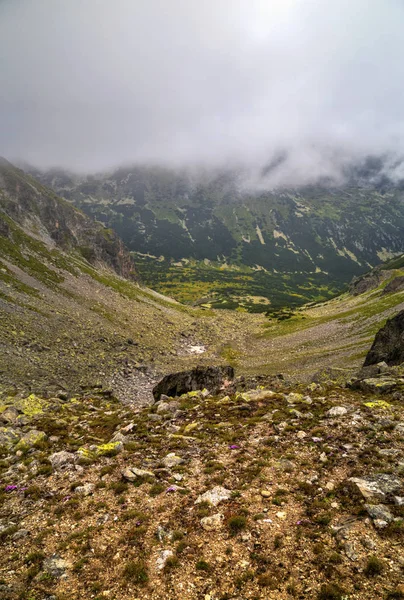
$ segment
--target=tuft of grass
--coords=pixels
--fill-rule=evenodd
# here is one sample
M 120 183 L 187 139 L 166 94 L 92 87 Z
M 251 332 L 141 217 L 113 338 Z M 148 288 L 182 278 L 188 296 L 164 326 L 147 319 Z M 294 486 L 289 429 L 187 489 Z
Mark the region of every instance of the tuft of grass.
M 236 515 L 236 516 L 231 517 L 228 522 L 228 527 L 232 535 L 235 535 L 246 528 L 247 520 L 245 516 L 240 515 Z
M 123 577 L 128 581 L 135 584 L 142 585 L 146 584 L 149 579 L 148 569 L 146 564 L 143 561 L 139 560 L 137 561 L 131 561 L 127 562 L 123 570 Z
M 199 559 L 201 560 L 198 560 L 195 566 L 196 569 L 202 571 L 209 572 L 211 569 L 211 567 L 209 563 L 203 559 Z
M 372 555 L 368 557 L 366 566 L 364 570 L 364 574 L 369 577 L 373 577 L 378 575 L 382 573 L 384 570 L 384 563 L 374 555 Z

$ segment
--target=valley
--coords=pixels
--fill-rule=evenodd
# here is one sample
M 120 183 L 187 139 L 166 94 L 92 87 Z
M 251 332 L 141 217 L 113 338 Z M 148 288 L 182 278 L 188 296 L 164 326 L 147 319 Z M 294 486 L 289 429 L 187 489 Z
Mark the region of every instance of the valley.
M 31 168 L 33 174 L 57 193 L 117 233 L 131 252 L 146 284 L 181 301 L 201 304 L 206 299 L 215 308 L 240 308 L 255 312 L 266 312 L 268 300 L 273 307 L 302 305 L 308 302 L 329 299 L 342 291 L 352 279 L 387 259 L 404 252 L 404 193 L 401 187 L 382 175 L 383 163 L 369 161 L 348 176 L 345 184 L 337 188 L 331 184 L 276 190 L 265 188 L 265 179 L 252 182 L 243 171 L 176 170 L 159 167 L 135 167 L 91 175 L 77 175 L 61 170 L 39 171 Z

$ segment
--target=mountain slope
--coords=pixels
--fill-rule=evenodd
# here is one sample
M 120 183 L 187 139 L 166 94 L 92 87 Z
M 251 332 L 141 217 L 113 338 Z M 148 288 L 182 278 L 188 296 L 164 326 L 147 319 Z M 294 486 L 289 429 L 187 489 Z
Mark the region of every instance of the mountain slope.
M 267 310 L 268 300 L 273 306 L 298 305 L 311 300 L 321 300 L 336 294 L 352 279 L 389 257 L 404 251 L 404 190 L 390 182 L 374 183 L 373 179 L 366 185 L 364 179 L 351 177 L 348 185 L 338 188 L 315 186 L 292 190 L 270 191 L 258 188 L 249 191 L 241 176 L 233 172 L 205 172 L 175 171 L 154 167 L 133 167 L 95 176 L 80 177 L 58 171 L 35 174 L 59 193 L 89 214 L 115 230 L 136 255 L 137 266 L 146 283 L 181 300 L 204 302 L 217 308 L 241 306 L 251 310 Z
M 119 274 L 125 277 L 135 278 L 135 271 L 133 262 L 121 241 L 114 233 L 99 224 L 97 225 L 80 211 L 75 209 L 71 204 L 56 196 L 53 191 L 41 185 L 38 181 L 19 170 L 4 159 L 0 158 L 0 202 L 2 234 L 3 238 L 9 238 L 15 235 L 15 225 L 40 242 L 44 242 L 50 247 L 54 246 L 66 251 L 74 250 L 93 263 L 101 263 L 112 268 Z M 10 242 L 16 244 L 16 239 Z

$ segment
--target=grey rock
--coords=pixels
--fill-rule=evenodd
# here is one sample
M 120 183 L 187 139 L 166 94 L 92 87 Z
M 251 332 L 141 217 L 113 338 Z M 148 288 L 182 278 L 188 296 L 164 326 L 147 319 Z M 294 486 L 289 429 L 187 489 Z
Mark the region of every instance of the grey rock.
M 65 451 L 60 451 L 53 454 L 49 456 L 49 460 L 51 463 L 53 468 L 57 470 L 64 469 L 74 464 L 75 458 L 75 454 Z
M 70 563 L 62 558 L 58 554 L 54 554 L 50 557 L 46 558 L 43 562 L 43 570 L 47 573 L 53 577 L 58 578 L 62 577 L 70 566 Z
M 179 465 L 183 463 L 184 463 L 184 459 L 178 456 L 173 453 L 169 453 L 162 461 L 165 467 L 167 468 L 171 468 Z
M 174 556 L 174 554 L 172 550 L 170 550 L 172 549 L 162 550 L 156 562 L 156 566 L 158 570 L 163 570 L 168 560 Z
M 394 378 L 385 376 L 385 377 L 363 379 L 355 383 L 353 387 L 358 388 L 365 392 L 369 393 L 378 394 L 384 394 L 390 392 L 396 388 L 399 384 L 401 380 Z
M 0 415 L 0 421 L 1 421 L 8 424 L 14 424 L 17 420 L 18 419 L 19 413 L 18 409 L 12 406 L 8 406 Z
M 337 417 L 345 415 L 347 413 L 347 409 L 345 407 L 341 406 L 335 406 L 328 410 L 326 414 L 329 417 Z
M 365 507 L 370 517 L 374 520 L 382 520 L 387 523 L 392 522 L 394 518 L 392 514 L 386 506 L 382 504 L 370 505 L 372 504 L 365 504 Z
M 220 513 L 213 514 L 215 515 L 205 517 L 201 519 L 201 525 L 204 530 L 209 531 L 215 531 L 221 529 L 222 525 L 223 525 L 224 515 Z
M 17 448 L 21 447 L 22 448 L 28 447 L 29 448 L 33 447 L 36 444 L 47 439 L 47 437 L 44 432 L 33 429 L 30 430 L 21 437 L 18 443 Z
M 84 496 L 88 496 L 92 494 L 94 492 L 95 486 L 95 485 L 91 483 L 87 483 L 79 487 L 75 488 L 75 492 L 80 494 Z
M 211 505 L 216 506 L 222 501 L 230 499 L 231 495 L 231 491 L 221 486 L 215 486 L 215 487 L 201 495 L 197 498 L 196 503 L 200 503 L 205 501 L 210 503 Z
M 380 473 L 366 478 L 348 478 L 349 485 L 353 485 L 356 490 L 362 495 L 364 499 L 371 503 L 377 503 L 384 502 L 389 494 L 397 493 L 401 488 L 401 484 L 400 480 L 392 475 Z

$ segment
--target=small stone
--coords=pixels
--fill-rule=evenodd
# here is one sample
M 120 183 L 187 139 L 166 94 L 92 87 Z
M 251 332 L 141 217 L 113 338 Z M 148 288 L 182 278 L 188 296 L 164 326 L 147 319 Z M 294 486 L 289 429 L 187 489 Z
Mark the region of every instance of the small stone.
M 63 559 L 57 554 L 53 554 L 51 557 L 47 558 L 43 561 L 43 570 L 50 575 L 55 578 L 59 578 L 65 574 L 66 569 L 70 567 L 70 563 Z
M 27 537 L 30 533 L 29 531 L 25 529 L 22 529 L 18 531 L 12 536 L 12 538 L 15 542 L 16 541 L 23 538 Z
M 212 531 L 219 530 L 222 526 L 224 518 L 223 514 L 219 513 L 214 514 L 201 519 L 201 524 L 204 530 L 208 531 Z
M 8 406 L 0 415 L 0 420 L 4 422 L 4 423 L 8 423 L 12 424 L 16 422 L 18 418 L 19 414 L 19 413 L 18 409 L 13 406 Z
M 159 557 L 156 562 L 156 566 L 158 570 L 163 570 L 165 566 L 168 559 L 173 558 L 174 554 L 172 550 L 168 549 L 161 552 Z
M 322 454 L 321 452 L 319 459 L 320 457 L 320 461 L 324 464 L 328 461 L 327 456 L 325 452 L 323 452 Z
M 111 441 L 109 442 L 95 447 L 95 451 L 97 456 L 113 456 L 119 453 L 124 449 L 122 441 Z
M 88 496 L 92 494 L 95 488 L 95 485 L 91 483 L 87 483 L 79 487 L 75 488 L 75 492 L 81 494 L 85 496 Z
M 122 475 L 126 480 L 130 481 L 134 481 L 138 479 L 139 478 L 151 477 L 155 478 L 155 474 L 152 472 L 147 470 L 139 469 L 135 467 L 130 467 L 125 469 L 122 473 Z
M 333 491 L 335 487 L 335 486 L 334 482 L 330 481 L 326 483 L 325 488 L 329 491 Z
M 341 406 L 335 406 L 328 410 L 326 414 L 329 417 L 337 417 L 345 415 L 347 413 L 347 409 L 345 407 Z
M 15 449 L 19 449 L 23 450 L 32 448 L 35 445 L 41 442 L 46 440 L 48 438 L 44 432 L 32 429 L 22 436 L 17 445 Z
M 362 545 L 369 550 L 374 550 L 376 547 L 376 545 L 374 541 L 367 536 L 361 539 L 361 541 Z
M 75 460 L 75 454 L 65 451 L 61 451 L 53 454 L 49 456 L 49 461 L 51 462 L 53 469 L 62 469 L 67 467 L 73 464 Z
M 276 517 L 282 520 L 285 520 L 287 515 L 286 514 L 285 512 L 281 511 L 276 513 Z
M 264 490 L 264 489 L 260 491 L 261 496 L 265 498 L 270 498 L 272 496 L 272 492 L 268 490 Z
M 169 453 L 162 461 L 165 467 L 167 468 L 171 468 L 179 465 L 183 463 L 185 461 L 180 457 L 178 456 L 173 453 Z
M 307 436 L 307 433 L 304 431 L 301 430 L 297 432 L 296 436 L 297 438 L 302 440 L 303 439 Z
M 205 501 L 210 503 L 211 505 L 216 506 L 222 501 L 230 499 L 231 495 L 231 491 L 221 486 L 215 486 L 215 487 L 201 495 L 197 499 L 195 503 L 199 503 Z

